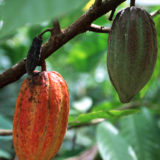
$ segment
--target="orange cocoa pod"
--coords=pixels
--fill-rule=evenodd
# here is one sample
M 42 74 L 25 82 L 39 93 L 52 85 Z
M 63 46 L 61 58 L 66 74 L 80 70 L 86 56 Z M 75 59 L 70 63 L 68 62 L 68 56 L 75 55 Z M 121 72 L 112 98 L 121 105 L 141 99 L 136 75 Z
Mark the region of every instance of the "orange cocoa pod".
M 65 135 L 67 129 L 69 110 L 69 97 L 68 88 L 66 83 L 60 74 L 53 72 L 48 72 L 44 71 L 42 72 L 36 72 L 31 78 L 27 78 L 24 80 L 20 89 L 16 104 L 15 112 L 14 116 L 13 125 L 13 142 L 15 151 L 19 160 L 51 160 L 57 153 L 61 145 Z

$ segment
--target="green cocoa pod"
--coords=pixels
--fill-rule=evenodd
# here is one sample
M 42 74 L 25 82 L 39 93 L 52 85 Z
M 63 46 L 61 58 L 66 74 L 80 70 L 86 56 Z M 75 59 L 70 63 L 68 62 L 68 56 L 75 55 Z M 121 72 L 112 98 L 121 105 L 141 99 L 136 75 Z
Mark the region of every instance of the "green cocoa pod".
M 108 43 L 107 64 L 108 71 L 110 79 L 113 85 L 118 93 L 121 103 L 127 103 L 143 88 L 150 78 L 153 72 L 157 57 L 157 45 L 156 32 L 155 28 L 154 23 L 151 17 L 145 10 L 135 7 L 129 7 L 119 12 L 113 22 L 110 34 L 109 35 Z

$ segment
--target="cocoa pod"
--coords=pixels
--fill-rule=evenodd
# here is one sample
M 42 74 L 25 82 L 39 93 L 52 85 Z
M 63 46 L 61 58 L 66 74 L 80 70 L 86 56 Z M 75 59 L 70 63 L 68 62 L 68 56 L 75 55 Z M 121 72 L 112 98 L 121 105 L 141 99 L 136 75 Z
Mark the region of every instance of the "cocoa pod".
M 35 73 L 31 78 L 27 78 L 24 80 L 20 89 L 16 104 L 13 123 L 13 142 L 15 151 L 19 160 L 51 160 L 55 156 L 59 149 L 62 143 L 67 127 L 69 111 L 69 99 L 68 88 L 66 83 L 60 74 L 53 72 L 48 72 L 44 71 Z
M 118 93 L 121 102 L 125 103 L 128 102 L 143 88 L 150 78 L 153 72 L 157 57 L 157 45 L 156 32 L 155 28 L 154 23 L 151 17 L 145 10 L 135 7 L 129 7 L 119 12 L 113 22 L 109 36 L 108 42 L 107 65 L 109 76 L 112 83 Z

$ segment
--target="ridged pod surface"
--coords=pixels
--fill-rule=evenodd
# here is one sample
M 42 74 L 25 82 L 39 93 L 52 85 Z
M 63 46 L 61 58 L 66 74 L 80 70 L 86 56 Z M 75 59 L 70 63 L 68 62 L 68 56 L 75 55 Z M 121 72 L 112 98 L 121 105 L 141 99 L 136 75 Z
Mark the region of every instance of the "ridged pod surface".
M 108 41 L 107 65 L 109 76 L 111 81 L 115 88 L 118 93 L 121 102 L 125 103 L 130 101 L 145 85 L 150 78 L 153 72 L 157 57 L 157 45 L 156 32 L 155 28 L 154 23 L 150 15 L 144 10 L 139 8 L 133 7 L 129 7 L 119 12 L 113 22 L 111 30 Z
M 55 156 L 59 149 L 62 143 L 67 127 L 69 111 L 69 97 L 68 88 L 66 83 L 60 74 L 53 72 L 48 72 L 42 71 L 44 72 L 36 72 L 30 79 L 26 78 L 23 82 L 17 99 L 14 117 L 13 126 L 13 142 L 16 153 L 19 160 L 51 160 Z

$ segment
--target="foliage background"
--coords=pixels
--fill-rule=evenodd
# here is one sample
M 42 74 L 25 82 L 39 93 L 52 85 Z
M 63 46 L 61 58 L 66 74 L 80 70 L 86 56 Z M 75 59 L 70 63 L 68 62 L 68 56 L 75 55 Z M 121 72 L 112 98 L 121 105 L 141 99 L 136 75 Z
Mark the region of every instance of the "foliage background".
M 94 159 L 101 160 L 160 160 L 160 74 L 159 70 L 160 66 L 159 55 L 154 72 L 152 77 L 145 87 L 135 98 L 129 105 L 133 105 L 138 102 L 138 108 L 134 109 L 118 110 L 117 108 L 126 106 L 121 104 L 115 91 L 109 80 L 106 64 L 107 46 L 108 34 L 88 32 L 76 37 L 58 50 L 47 59 L 47 71 L 54 70 L 60 73 L 64 78 L 68 84 L 70 95 L 70 109 L 69 126 L 73 127 L 80 124 L 91 122 L 98 119 L 104 120 L 101 124 L 74 128 L 68 130 L 62 146 L 55 160 L 68 159 L 81 154 L 96 144 L 98 145 L 98 152 Z M 60 18 L 60 22 L 62 29 L 68 26 L 73 22 L 88 8 L 87 1 L 81 2 L 70 0 L 66 4 L 66 0 L 57 0 L 53 1 L 49 0 L 42 1 L 34 0 L 23 1 L 19 0 L 0 1 L 0 12 L 2 16 L 0 19 L 0 73 L 4 71 L 22 59 L 26 57 L 27 52 L 34 37 L 45 29 L 51 27 L 51 19 L 56 17 Z M 12 129 L 12 123 L 16 99 L 21 84 L 26 75 L 19 80 L 1 89 L 0 90 L 0 129 Z M 15 155 L 12 143 L 12 136 L 0 136 L 0 159 L 12 159 Z M 107 19 L 109 14 L 96 19 L 95 24 L 106 26 L 111 26 L 112 22 Z M 160 15 L 154 18 L 157 31 L 158 47 L 158 52 L 160 52 Z M 160 5 L 144 5 L 138 4 L 150 13 L 160 9 Z M 119 6 L 116 12 L 128 6 L 127 2 Z M 48 39 L 49 34 L 45 34 L 44 38 L 44 42 Z

